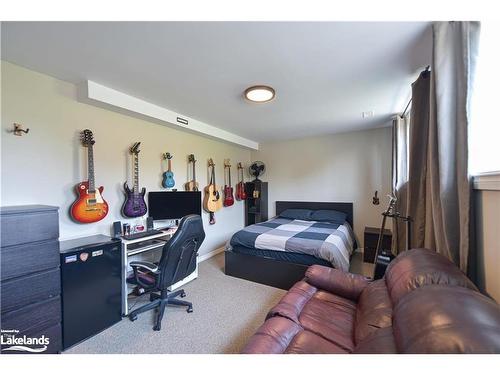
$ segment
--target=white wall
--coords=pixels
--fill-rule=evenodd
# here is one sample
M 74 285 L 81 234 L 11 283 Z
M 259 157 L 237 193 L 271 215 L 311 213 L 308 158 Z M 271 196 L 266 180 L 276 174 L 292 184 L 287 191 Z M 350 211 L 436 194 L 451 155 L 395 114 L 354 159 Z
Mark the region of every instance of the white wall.
M 500 266 L 500 187 L 495 190 L 477 190 L 474 192 L 475 198 L 476 218 L 476 232 L 478 259 L 478 286 L 492 296 L 498 302 L 500 302 L 500 276 L 499 272 Z
M 65 239 L 100 233 L 110 235 L 112 222 L 118 220 L 133 222 L 122 217 L 120 211 L 123 200 L 122 185 L 125 180 L 131 180 L 130 157 L 127 150 L 133 142 L 141 141 L 140 164 L 140 185 L 146 187 L 147 191 L 161 190 L 162 153 L 169 151 L 174 155 L 173 164 L 176 186 L 180 191 L 187 178 L 187 154 L 194 153 L 198 161 L 197 176 L 201 186 L 207 185 L 206 161 L 211 156 L 217 164 L 217 181 L 223 184 L 223 158 L 230 158 L 235 166 L 240 161 L 247 165 L 250 160 L 250 151 L 244 148 L 167 127 L 86 104 L 77 101 L 77 91 L 75 85 L 1 61 L 2 110 L 1 155 L 1 205 L 38 204 L 56 205 L 60 207 L 60 238 Z M 76 224 L 69 218 L 68 210 L 75 198 L 74 185 L 87 178 L 86 151 L 79 143 L 79 132 L 86 128 L 93 130 L 96 142 L 95 149 L 96 184 L 105 186 L 103 195 L 110 206 L 110 212 L 104 220 L 93 224 Z M 234 206 L 223 209 L 216 214 L 217 224 L 212 226 L 208 225 L 208 214 L 203 215 L 207 237 L 199 253 L 204 254 L 221 246 L 228 240 L 231 234 L 244 226 L 244 211 L 242 202 L 236 202 Z M 9 133 L 15 121 L 30 129 L 29 134 L 18 137 Z
M 372 130 L 355 132 L 281 142 L 261 143 L 259 151 L 252 151 L 252 160 L 262 160 L 268 169 L 262 179 L 269 182 L 269 215 L 275 215 L 275 201 L 281 200 L 354 202 L 354 229 L 362 245 L 364 226 L 380 227 L 382 217 L 381 213 L 386 208 L 387 202 L 386 195 L 390 192 L 391 180 L 391 128 L 382 128 Z M 377 206 L 372 205 L 372 197 L 375 190 L 378 190 L 381 204 Z

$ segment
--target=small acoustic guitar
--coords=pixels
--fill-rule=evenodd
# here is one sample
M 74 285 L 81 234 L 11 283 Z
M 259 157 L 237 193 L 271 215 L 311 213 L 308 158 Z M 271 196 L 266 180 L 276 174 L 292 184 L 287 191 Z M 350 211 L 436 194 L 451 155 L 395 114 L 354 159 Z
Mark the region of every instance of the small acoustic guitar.
M 162 155 L 165 160 L 167 160 L 168 166 L 167 171 L 163 173 L 162 187 L 166 188 L 172 188 L 175 186 L 174 175 L 171 169 L 171 160 L 173 156 L 169 153 L 168 152 Z
M 197 181 L 196 180 L 196 165 L 195 167 L 196 162 L 194 154 L 190 154 L 188 157 L 188 163 L 193 165 L 192 166 L 192 180 L 188 181 L 185 185 L 185 190 L 188 191 L 199 191 L 199 186 Z
M 220 192 L 219 188 L 216 184 L 215 173 L 215 165 L 212 159 L 209 159 L 208 163 L 208 167 L 210 171 L 210 181 L 208 185 L 204 188 L 205 194 L 203 204 L 204 209 L 210 214 L 210 224 L 215 224 L 215 217 L 214 213 L 222 208 L 222 201 Z
M 224 189 L 224 200 L 223 205 L 227 207 L 234 205 L 233 189 L 231 185 L 231 168 L 230 161 L 229 159 L 225 159 L 224 164 L 224 171 L 228 170 L 228 184 L 225 184 Z M 224 180 L 225 178 L 227 176 L 224 176 Z
M 124 187 L 126 198 L 122 207 L 122 214 L 126 217 L 132 218 L 144 216 L 147 211 L 147 207 L 144 198 L 146 191 L 144 187 L 139 191 L 139 160 L 138 158 L 140 142 L 136 142 L 130 149 L 133 159 L 133 187 L 131 191 L 126 181 L 124 184 Z
M 238 178 L 240 173 L 241 173 L 241 178 L 238 183 L 236 187 L 236 191 L 235 198 L 238 200 L 244 200 L 248 197 L 247 196 L 245 189 L 243 169 L 241 162 L 239 162 L 237 166 L 238 172 Z
M 75 188 L 78 197 L 71 207 L 70 212 L 73 219 L 80 223 L 92 223 L 102 220 L 107 214 L 109 208 L 107 202 L 102 198 L 103 185 L 96 189 L 95 185 L 94 170 L 93 146 L 95 143 L 92 131 L 86 128 L 81 134 L 81 141 L 83 146 L 87 147 L 88 167 L 88 180 L 78 184 Z

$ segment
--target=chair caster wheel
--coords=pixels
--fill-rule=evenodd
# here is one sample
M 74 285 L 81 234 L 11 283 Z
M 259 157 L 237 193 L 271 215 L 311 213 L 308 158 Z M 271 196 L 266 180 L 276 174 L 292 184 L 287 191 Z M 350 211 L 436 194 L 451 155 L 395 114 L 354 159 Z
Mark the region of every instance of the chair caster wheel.
M 134 321 L 137 320 L 137 316 L 135 315 L 129 315 L 129 317 L 130 321 Z
M 188 307 L 187 310 L 188 313 L 192 313 L 193 311 L 193 307 Z
M 161 325 L 159 326 L 155 325 L 153 328 L 154 331 L 160 331 L 161 329 Z
M 186 293 L 184 292 L 180 294 L 181 299 L 182 298 L 186 297 Z

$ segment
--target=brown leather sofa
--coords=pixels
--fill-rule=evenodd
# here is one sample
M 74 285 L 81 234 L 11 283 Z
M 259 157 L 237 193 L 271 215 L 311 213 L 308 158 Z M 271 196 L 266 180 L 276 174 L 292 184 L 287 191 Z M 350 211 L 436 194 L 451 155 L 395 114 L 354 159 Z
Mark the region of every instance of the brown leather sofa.
M 500 309 L 495 301 L 479 293 L 474 284 L 448 259 L 430 250 L 415 249 L 400 254 L 389 266 L 383 279 L 372 281 L 364 277 L 321 266 L 311 266 L 307 271 L 305 279 L 295 284 L 276 306 L 269 312 L 265 322 L 247 344 L 242 353 L 390 353 L 500 353 Z

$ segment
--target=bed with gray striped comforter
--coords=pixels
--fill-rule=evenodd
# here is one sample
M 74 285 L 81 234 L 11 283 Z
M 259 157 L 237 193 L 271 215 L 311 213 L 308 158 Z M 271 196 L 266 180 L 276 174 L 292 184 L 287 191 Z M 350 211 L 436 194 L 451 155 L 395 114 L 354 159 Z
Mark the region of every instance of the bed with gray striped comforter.
M 327 222 L 308 221 L 278 217 L 267 221 L 249 226 L 235 233 L 229 242 L 228 247 L 237 246 L 243 246 L 247 248 L 301 253 L 311 255 L 326 260 L 331 263 L 333 267 L 348 272 L 350 256 L 354 249 L 354 235 L 349 223 L 339 224 Z

